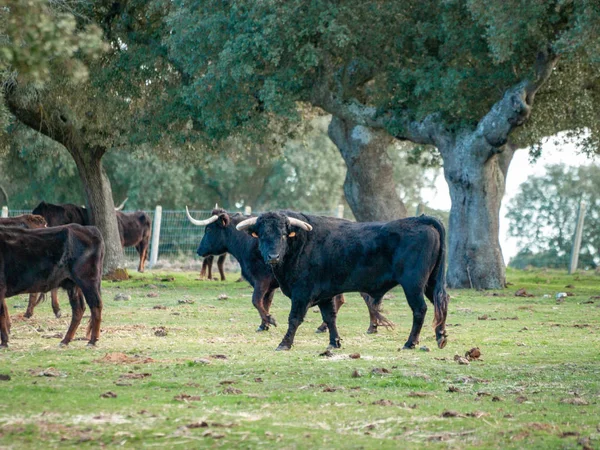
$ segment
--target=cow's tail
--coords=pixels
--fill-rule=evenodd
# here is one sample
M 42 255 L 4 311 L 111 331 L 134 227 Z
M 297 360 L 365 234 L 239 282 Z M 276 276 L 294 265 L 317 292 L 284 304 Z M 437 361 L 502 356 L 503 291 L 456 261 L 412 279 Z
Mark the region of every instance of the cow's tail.
M 428 291 L 433 286 L 433 291 L 434 317 L 433 326 L 436 332 L 436 338 L 439 348 L 443 348 L 447 344 L 445 325 L 449 300 L 449 296 L 446 291 L 446 278 L 445 271 L 446 255 L 445 230 L 443 224 L 438 220 L 432 217 L 425 216 L 420 219 L 426 223 L 434 227 L 439 235 L 440 243 L 438 256 L 433 270 L 428 281 Z
M 36 306 L 45 301 L 46 297 L 45 293 L 40 293 L 38 298 L 35 303 L 35 307 Z

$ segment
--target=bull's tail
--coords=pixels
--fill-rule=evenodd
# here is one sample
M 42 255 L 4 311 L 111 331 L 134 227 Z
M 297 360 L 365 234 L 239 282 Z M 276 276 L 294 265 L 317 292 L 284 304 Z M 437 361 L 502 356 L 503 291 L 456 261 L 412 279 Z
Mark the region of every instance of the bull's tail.
M 445 230 L 443 224 L 438 220 L 432 217 L 422 216 L 421 221 L 434 227 L 439 234 L 440 244 L 438 257 L 433 270 L 428 281 L 428 291 L 433 287 L 434 320 L 433 325 L 436 332 L 436 338 L 439 348 L 443 348 L 447 344 L 445 325 L 449 300 L 449 296 L 446 290 L 446 278 L 445 269 L 446 255 Z
M 364 293 L 361 293 L 365 302 L 367 306 L 371 317 L 374 323 L 378 326 L 383 326 L 389 329 L 394 329 L 395 325 L 392 321 L 386 318 L 381 312 L 381 298 L 377 303 L 374 298 Z

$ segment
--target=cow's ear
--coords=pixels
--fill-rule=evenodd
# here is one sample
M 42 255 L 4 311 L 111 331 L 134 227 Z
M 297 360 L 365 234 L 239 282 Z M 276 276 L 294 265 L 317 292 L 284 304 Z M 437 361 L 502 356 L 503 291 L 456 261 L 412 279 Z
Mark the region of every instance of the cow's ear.
M 229 215 L 224 213 L 219 215 L 219 219 L 223 227 L 227 227 L 228 226 L 230 222 L 230 218 Z

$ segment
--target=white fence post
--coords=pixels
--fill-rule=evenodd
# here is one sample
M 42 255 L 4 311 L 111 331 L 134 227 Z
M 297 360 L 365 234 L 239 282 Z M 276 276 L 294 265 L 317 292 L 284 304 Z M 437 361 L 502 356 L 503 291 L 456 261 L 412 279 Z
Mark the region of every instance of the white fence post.
M 244 214 L 246 215 L 250 215 L 252 214 L 252 210 L 251 206 L 245 206 L 244 210 Z
M 569 274 L 573 274 L 577 269 L 578 264 L 578 260 L 582 238 L 582 232 L 585 214 L 586 206 L 586 202 L 582 200 L 580 203 L 579 208 L 577 222 L 574 237 L 571 258 L 569 270 Z
M 343 204 L 339 204 L 337 207 L 336 217 L 339 218 L 343 218 L 344 216 L 344 206 Z
M 7 206 L 3 206 L 1 211 L 1 215 L 0 217 L 5 218 L 9 217 L 8 216 L 8 208 Z
M 156 263 L 158 258 L 160 237 L 160 232 L 162 216 L 162 206 L 156 206 L 153 225 L 152 231 L 151 250 L 149 265 L 151 269 Z

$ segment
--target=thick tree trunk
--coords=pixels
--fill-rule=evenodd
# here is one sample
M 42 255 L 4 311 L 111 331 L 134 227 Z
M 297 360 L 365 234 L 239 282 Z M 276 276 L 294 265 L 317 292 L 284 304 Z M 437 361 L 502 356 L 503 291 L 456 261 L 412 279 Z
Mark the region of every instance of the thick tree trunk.
M 460 143 L 444 156 L 444 174 L 449 186 L 452 203 L 449 222 L 449 247 L 447 281 L 449 286 L 453 288 L 498 289 L 505 287 L 505 266 L 499 241 L 499 212 L 505 189 L 506 175 L 514 150 L 506 145 L 501 153 L 494 154 L 485 161 L 478 159 L 478 153 L 466 143 Z
M 387 153 L 387 148 L 394 140 L 386 131 L 376 130 L 335 117 L 333 117 L 328 129 L 328 135 L 339 150 L 347 165 L 347 172 L 344 187 L 344 193 L 354 215 L 358 221 L 387 221 L 407 217 L 407 210 L 397 192 L 393 178 L 393 168 L 392 163 Z
M 120 278 L 127 278 L 124 261 L 124 254 L 120 238 L 110 182 L 102 165 L 101 157 L 97 157 L 92 149 L 86 148 L 82 150 L 68 149 L 76 163 L 81 180 L 86 192 L 87 204 L 92 222 L 101 232 L 105 242 L 104 275 Z

